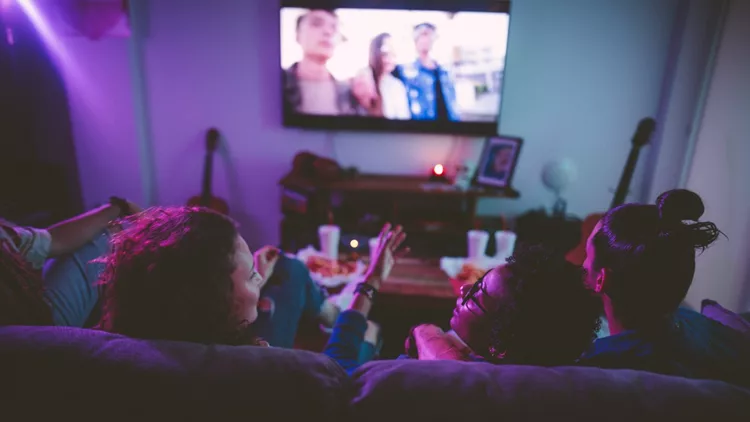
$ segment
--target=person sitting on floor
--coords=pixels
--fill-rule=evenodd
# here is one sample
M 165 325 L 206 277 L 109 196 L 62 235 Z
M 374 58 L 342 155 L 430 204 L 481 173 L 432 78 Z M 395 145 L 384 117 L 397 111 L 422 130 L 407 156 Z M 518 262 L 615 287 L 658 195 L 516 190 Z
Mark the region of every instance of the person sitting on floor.
M 608 368 L 627 368 L 685 377 L 721 380 L 750 387 L 750 340 L 734 330 L 693 311 L 679 307 L 691 286 L 695 270 L 696 250 L 703 250 L 717 240 L 720 232 L 713 222 L 698 222 L 705 209 L 700 196 L 690 190 L 672 190 L 659 195 L 655 205 L 630 203 L 617 207 L 607 212 L 587 240 L 584 268 L 587 273 L 587 284 L 600 295 L 609 325 L 610 336 L 598 339 L 580 360 L 580 364 Z
M 572 365 L 595 339 L 600 323 L 601 305 L 591 291 L 585 287 L 582 269 L 566 261 L 563 257 L 538 245 L 518 249 L 505 264 L 492 269 L 472 285 L 463 286 L 450 323 L 453 332 L 445 333 L 435 325 L 422 325 L 414 328 L 406 345 L 408 357 L 424 360 L 454 360 L 483 361 L 499 364 L 516 364 L 550 366 Z
M 324 303 L 303 262 L 285 257 L 273 248 L 265 247 L 253 255 L 232 219 L 205 208 L 178 207 L 174 208 L 151 208 L 129 219 L 129 226 L 113 237 L 111 253 L 104 258 L 105 268 L 100 281 L 105 285 L 105 302 L 99 329 L 136 338 L 183 341 L 210 344 L 241 345 L 269 345 L 276 345 L 277 340 L 292 344 L 299 318 L 304 314 L 320 317 Z M 392 240 L 384 244 L 380 257 L 372 263 L 365 279 L 349 310 L 340 313 L 326 351 L 346 368 L 354 366 L 372 357 L 372 344 L 368 355 L 364 342 L 370 299 L 380 280 L 388 275 L 393 264 L 393 253 L 400 230 L 391 231 L 388 226 L 381 236 Z M 265 284 L 276 286 L 274 294 L 275 310 L 271 318 L 258 320 L 258 304 Z M 275 283 L 274 276 L 283 278 Z

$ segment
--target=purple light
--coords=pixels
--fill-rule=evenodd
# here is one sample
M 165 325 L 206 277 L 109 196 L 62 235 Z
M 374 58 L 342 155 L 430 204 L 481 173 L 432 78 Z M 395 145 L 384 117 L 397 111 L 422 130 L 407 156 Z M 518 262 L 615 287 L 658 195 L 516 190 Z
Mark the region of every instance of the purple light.
M 55 16 L 55 2 L 42 2 L 38 0 L 15 0 L 32 23 L 63 76 L 69 93 L 73 96 L 78 98 L 88 109 L 93 110 L 104 122 L 109 120 L 96 112 L 104 100 L 100 91 L 92 89 L 86 81 L 95 79 L 95 75 L 87 74 L 68 49 L 66 43 L 72 41 L 62 37 L 55 31 L 55 27 L 51 23 L 50 18 Z M 46 6 L 46 10 L 42 10 L 40 3 Z
M 13 32 L 11 28 L 10 27 L 6 27 L 5 29 L 6 37 L 7 44 L 13 46 L 15 42 Z

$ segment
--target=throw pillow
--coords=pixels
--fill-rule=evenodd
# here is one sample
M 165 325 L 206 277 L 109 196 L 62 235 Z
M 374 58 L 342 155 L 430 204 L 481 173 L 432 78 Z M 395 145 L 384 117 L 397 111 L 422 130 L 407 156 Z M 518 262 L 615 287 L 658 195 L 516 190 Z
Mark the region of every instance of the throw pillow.
M 734 329 L 750 337 L 750 322 L 739 315 L 723 307 L 718 303 L 710 299 L 704 299 L 701 303 L 701 313 L 705 316 L 718 322 L 724 325 Z

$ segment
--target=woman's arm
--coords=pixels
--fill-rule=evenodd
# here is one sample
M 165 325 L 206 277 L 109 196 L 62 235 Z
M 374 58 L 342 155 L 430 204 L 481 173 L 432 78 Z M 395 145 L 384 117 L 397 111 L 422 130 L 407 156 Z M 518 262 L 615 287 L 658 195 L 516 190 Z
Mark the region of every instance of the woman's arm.
M 349 307 L 341 312 L 333 327 L 332 333 L 323 353 L 332 358 L 350 374 L 363 363 L 359 361 L 359 355 L 364 341 L 365 333 L 367 329 L 367 316 L 372 306 L 371 299 L 365 293 L 356 293 Z M 365 277 L 361 283 L 370 285 L 377 289 L 380 285 L 380 281 L 375 277 Z
M 107 204 L 62 222 L 53 225 L 47 228 L 51 238 L 49 256 L 53 257 L 73 252 L 93 239 L 108 227 L 110 221 L 114 220 L 123 214 L 127 214 L 139 211 L 141 209 L 134 204 L 127 202 L 129 209 L 124 210 L 115 204 Z
M 367 319 L 374 300 L 383 280 L 389 276 L 397 258 L 407 253 L 408 249 L 397 251 L 406 236 L 399 225 L 392 231 L 390 224 L 386 224 L 379 237 L 380 241 L 378 251 L 374 254 L 375 258 L 370 264 L 365 276 L 356 289 L 353 299 L 349 307 L 340 314 L 334 326 L 328 343 L 323 353 L 328 355 L 336 361 L 350 374 L 363 363 L 358 360 L 367 328 Z
M 416 345 L 419 360 L 469 360 L 468 357 L 471 351 L 464 345 L 459 342 L 453 335 L 446 333 L 437 326 L 425 324 L 417 327 L 413 330 L 413 334 Z

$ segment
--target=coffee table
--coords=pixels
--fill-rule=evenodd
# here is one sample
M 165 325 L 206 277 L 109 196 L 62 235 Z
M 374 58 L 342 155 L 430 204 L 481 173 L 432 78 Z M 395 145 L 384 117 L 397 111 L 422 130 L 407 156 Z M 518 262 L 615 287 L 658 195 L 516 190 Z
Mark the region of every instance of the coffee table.
M 412 258 L 401 258 L 394 267 L 389 278 L 383 282 L 380 288 L 380 293 L 384 295 L 414 296 L 437 299 L 457 299 L 448 276 L 440 269 L 438 260 L 427 260 Z

